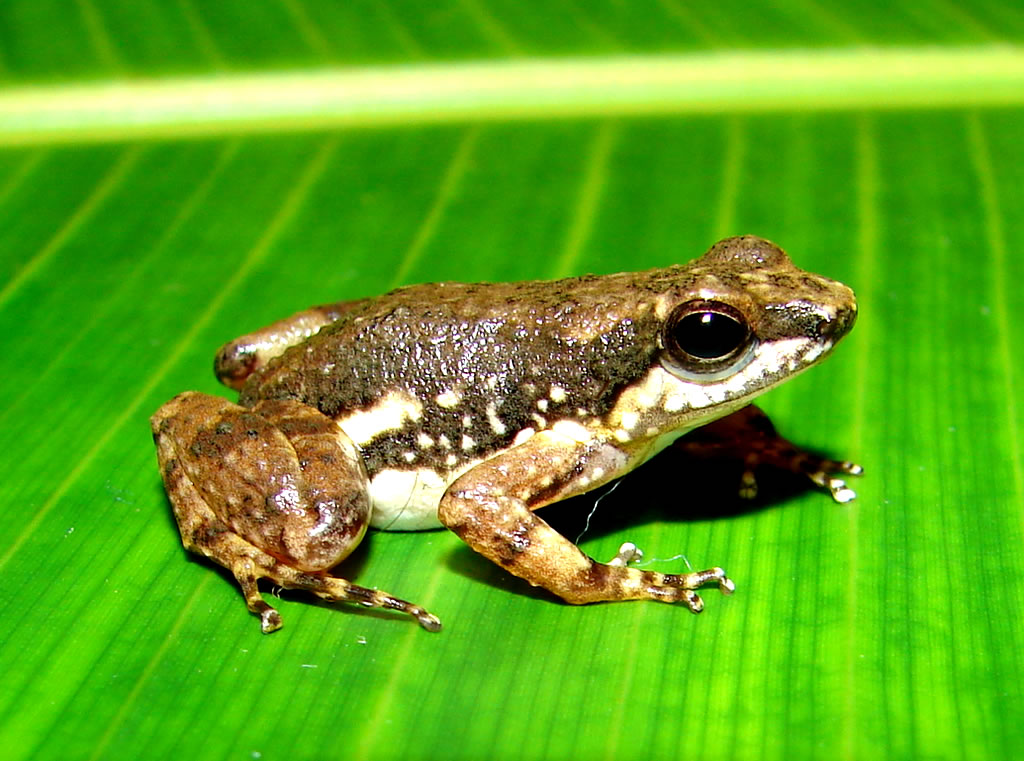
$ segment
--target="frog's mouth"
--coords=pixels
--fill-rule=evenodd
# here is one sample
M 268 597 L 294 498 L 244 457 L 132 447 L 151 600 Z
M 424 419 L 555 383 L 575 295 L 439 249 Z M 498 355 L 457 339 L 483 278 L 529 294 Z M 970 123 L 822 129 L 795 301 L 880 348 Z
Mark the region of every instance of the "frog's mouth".
M 755 341 L 736 365 L 713 375 L 697 375 L 681 372 L 672 361 L 663 359 L 662 367 L 666 374 L 666 382 L 662 394 L 661 406 L 665 411 L 688 418 L 687 411 L 693 411 L 692 418 L 701 417 L 702 411 L 727 405 L 731 408 L 737 408 L 819 362 L 835 347 L 835 340 L 802 336 L 766 341 Z
M 722 381 L 722 388 L 726 399 L 740 399 L 748 401 L 808 369 L 825 358 L 835 346 L 836 340 L 800 336 L 760 342 L 754 357 L 734 375 Z

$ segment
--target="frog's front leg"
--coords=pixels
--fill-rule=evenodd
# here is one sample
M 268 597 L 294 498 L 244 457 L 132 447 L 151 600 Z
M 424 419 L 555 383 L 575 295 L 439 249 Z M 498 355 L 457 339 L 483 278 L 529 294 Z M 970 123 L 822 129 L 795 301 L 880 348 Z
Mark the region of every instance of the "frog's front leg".
M 439 630 L 439 620 L 418 606 L 326 574 L 358 545 L 365 533 L 370 513 L 366 474 L 356 448 L 331 419 L 312 408 L 293 401 L 264 401 L 248 409 L 213 396 L 187 391 L 163 405 L 151 419 L 161 470 L 185 548 L 204 555 L 230 570 L 240 585 L 250 611 L 260 616 L 265 634 L 281 627 L 280 615 L 261 598 L 257 585 L 259 578 L 268 578 L 281 587 L 307 590 L 329 601 L 355 601 L 366 606 L 399 610 L 415 617 L 427 630 Z
M 240 390 L 249 376 L 266 365 L 271 359 L 282 354 L 286 349 L 303 341 L 356 306 L 362 304 L 366 300 L 354 300 L 311 307 L 227 343 L 218 350 L 214 362 L 214 372 L 220 382 L 233 389 Z
M 739 493 L 741 497 L 749 499 L 758 495 L 755 471 L 763 465 L 805 476 L 815 484 L 828 490 L 836 502 L 845 503 L 856 498 L 856 493 L 836 474 L 858 476 L 863 473 L 862 467 L 852 462 L 834 460 L 806 451 L 778 434 L 773 424 L 766 414 L 754 405 L 749 405 L 729 415 L 716 420 L 691 432 L 674 442 L 674 447 L 696 457 L 733 459 L 742 463 Z
M 531 584 L 542 587 L 575 604 L 603 601 L 642 599 L 684 603 L 695 613 L 703 609 L 703 602 L 694 590 L 714 580 L 723 593 L 730 594 L 735 587 L 720 568 L 679 575 L 644 571 L 629 567 L 624 563 L 604 564 L 591 559 L 534 513 L 539 507 L 589 490 L 620 475 L 629 467 L 629 457 L 610 443 L 586 435 L 582 426 L 573 426 L 580 430 L 561 433 L 551 430 L 538 433 L 520 445 L 471 469 L 450 486 L 439 505 L 439 519 L 478 552 Z

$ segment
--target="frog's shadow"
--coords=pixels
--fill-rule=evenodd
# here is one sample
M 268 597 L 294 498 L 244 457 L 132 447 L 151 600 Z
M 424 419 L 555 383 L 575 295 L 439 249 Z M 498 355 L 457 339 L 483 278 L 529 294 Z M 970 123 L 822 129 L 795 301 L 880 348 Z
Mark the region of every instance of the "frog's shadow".
M 768 467 L 756 470 L 758 494 L 753 500 L 739 496 L 741 467 L 734 459 L 697 457 L 670 449 L 613 483 L 594 491 L 543 508 L 537 513 L 554 529 L 575 543 L 607 536 L 629 527 L 659 521 L 700 522 L 754 513 L 775 507 L 800 494 L 817 489 L 806 477 Z M 529 586 L 460 543 L 447 557 L 446 564 L 450 570 L 496 588 L 541 599 L 557 599 L 545 590 Z M 642 548 L 657 552 L 686 550 L 671 548 Z

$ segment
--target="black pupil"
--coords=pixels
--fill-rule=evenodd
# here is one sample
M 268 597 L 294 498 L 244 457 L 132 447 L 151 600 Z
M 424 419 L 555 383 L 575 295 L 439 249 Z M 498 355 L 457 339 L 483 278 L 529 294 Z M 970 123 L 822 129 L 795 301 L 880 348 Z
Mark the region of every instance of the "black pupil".
M 718 359 L 726 356 L 735 351 L 746 338 L 746 329 L 742 324 L 730 316 L 718 312 L 704 311 L 689 314 L 680 319 L 674 331 L 675 338 L 680 348 L 692 356 L 702 359 Z

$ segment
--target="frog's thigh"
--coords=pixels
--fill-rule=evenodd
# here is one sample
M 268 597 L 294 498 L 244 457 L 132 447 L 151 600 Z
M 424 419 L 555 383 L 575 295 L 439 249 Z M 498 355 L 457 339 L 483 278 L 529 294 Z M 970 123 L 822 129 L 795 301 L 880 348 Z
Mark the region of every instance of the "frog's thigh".
M 338 563 L 358 544 L 367 528 L 370 510 L 366 475 L 355 447 L 329 417 L 312 408 L 293 401 L 264 401 L 249 409 L 205 394 L 185 393 L 170 401 L 159 410 L 153 421 L 159 449 L 171 451 L 208 508 L 235 533 L 280 560 L 303 571 L 322 571 Z
M 460 477 L 446 492 L 439 506 L 439 519 L 476 551 L 516 575 L 575 604 L 613 600 L 650 599 L 668 602 L 684 601 L 695 613 L 701 609 L 702 602 L 693 590 L 709 581 L 717 581 L 725 593 L 733 587 L 720 568 L 682 575 L 670 575 L 596 562 L 532 512 L 545 504 L 583 492 L 617 476 L 627 465 L 626 456 L 610 444 L 593 441 L 580 441 L 546 430 L 506 453 L 485 462 Z
M 363 301 L 355 300 L 312 307 L 238 338 L 226 344 L 219 349 L 214 362 L 215 374 L 222 383 L 239 391 L 249 376 L 288 348 L 301 342 Z

